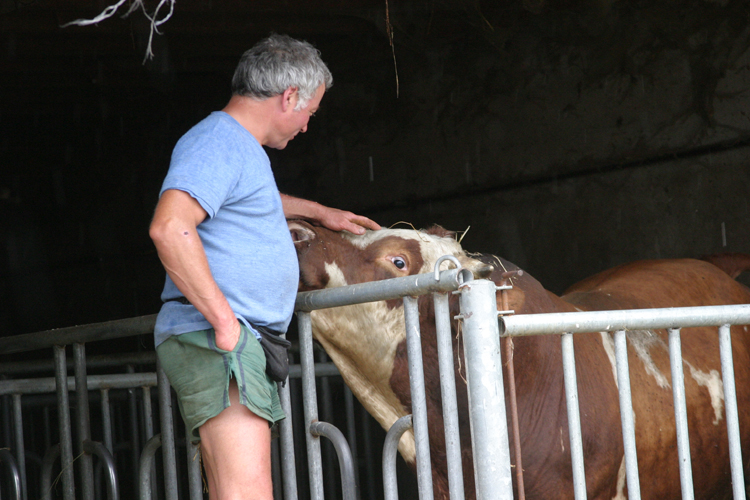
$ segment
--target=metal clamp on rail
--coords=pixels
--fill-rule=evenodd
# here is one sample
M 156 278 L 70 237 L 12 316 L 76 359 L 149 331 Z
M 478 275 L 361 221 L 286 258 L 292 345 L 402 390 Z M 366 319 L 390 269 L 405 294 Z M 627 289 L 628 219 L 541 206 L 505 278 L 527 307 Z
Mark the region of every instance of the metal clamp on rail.
M 498 316 L 512 315 L 516 312 L 509 308 L 509 304 L 507 295 L 507 291 L 513 288 L 511 280 L 513 277 L 522 276 L 524 271 L 519 270 L 505 271 L 501 276 L 500 284 L 496 286 L 496 290 L 500 291 L 503 310 L 498 311 Z
M 434 275 L 435 281 L 440 281 L 440 272 L 439 268 L 441 263 L 447 260 L 449 260 L 455 264 L 457 270 L 461 270 L 462 266 L 459 260 L 455 256 L 451 255 L 446 255 L 439 258 L 436 262 L 434 268 Z

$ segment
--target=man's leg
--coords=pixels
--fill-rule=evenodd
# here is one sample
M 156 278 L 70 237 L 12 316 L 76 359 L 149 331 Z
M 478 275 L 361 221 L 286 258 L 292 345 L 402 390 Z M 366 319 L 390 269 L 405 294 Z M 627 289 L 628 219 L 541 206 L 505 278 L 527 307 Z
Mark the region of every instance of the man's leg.
M 199 428 L 202 459 L 206 472 L 210 500 L 273 500 L 270 445 L 271 435 L 268 421 L 256 415 L 239 402 L 239 395 L 236 381 L 232 378 L 229 388 L 230 406 L 215 417 L 208 420 Z

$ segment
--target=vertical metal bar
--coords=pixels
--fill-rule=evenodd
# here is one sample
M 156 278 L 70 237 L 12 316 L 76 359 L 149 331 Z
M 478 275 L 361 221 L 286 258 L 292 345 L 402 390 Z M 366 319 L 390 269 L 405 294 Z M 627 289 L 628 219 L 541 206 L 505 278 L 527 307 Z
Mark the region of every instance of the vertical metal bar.
M 281 458 L 283 491 L 284 499 L 289 500 L 296 500 L 298 496 L 297 488 L 296 469 L 296 463 L 294 445 L 291 398 L 290 393 L 291 380 L 287 380 L 286 384 L 280 386 L 279 391 L 281 405 L 286 417 L 280 423 L 280 450 Z
M 316 500 L 324 500 L 320 438 L 310 432 L 311 423 L 318 421 L 318 412 L 315 380 L 311 318 L 308 312 L 298 312 L 300 350 L 305 426 L 305 432 L 307 447 L 310 487 L 311 499 Z
M 119 487 L 114 460 L 110 452 L 99 442 L 95 442 L 90 440 L 86 440 L 83 445 L 85 451 L 90 455 L 95 454 L 99 457 L 100 461 L 105 467 L 108 474 L 108 496 L 109 500 L 119 500 Z
M 668 329 L 669 337 L 669 348 L 672 382 L 672 386 L 676 427 L 676 434 L 682 497 L 683 500 L 693 500 L 694 492 L 690 451 L 685 390 L 680 332 L 679 328 Z
M 270 445 L 271 457 L 271 468 L 272 490 L 272 498 L 277 499 L 283 498 L 283 489 L 281 467 L 281 461 L 279 439 L 272 439 Z
M 504 500 L 513 498 L 509 445 L 504 393 L 500 341 L 495 294 L 497 289 L 492 281 L 478 279 L 460 287 L 461 316 L 463 324 L 472 438 L 477 496 L 477 500 Z
M 729 450 L 733 492 L 735 500 L 744 500 L 746 496 L 744 485 L 744 478 L 738 414 L 731 341 L 731 330 L 729 325 L 721 325 L 719 329 L 719 336 L 720 354 L 725 400 L 725 409 L 729 442 Z
M 347 440 L 349 443 L 353 462 L 355 466 L 354 470 L 355 476 L 355 482 L 360 492 L 361 484 L 359 470 L 358 444 L 354 408 L 354 396 L 348 386 L 344 385 L 344 391 L 347 426 Z
M 63 491 L 64 500 L 75 500 L 75 486 L 73 464 L 72 437 L 67 384 L 67 367 L 65 346 L 54 346 L 56 389 L 57 395 L 60 444 Z
M 12 480 L 8 482 L 9 489 L 14 490 L 13 500 L 21 500 L 23 488 L 21 484 L 22 483 L 21 476 L 17 463 L 10 451 L 6 449 L 0 449 L 0 463 L 5 462 Z
M 142 389 L 142 404 L 143 416 L 144 436 L 147 442 L 154 436 L 153 419 L 153 412 L 150 387 L 145 385 Z M 150 486 L 154 497 L 157 497 L 156 472 L 155 466 L 152 464 L 150 469 Z
M 162 369 L 160 364 L 157 360 L 157 375 L 161 430 L 161 442 L 163 462 L 165 493 L 166 500 L 178 500 L 178 495 L 176 464 L 174 433 L 172 411 L 171 386 L 166 375 Z
M 453 352 L 451 333 L 451 321 L 449 307 L 449 295 L 445 293 L 433 293 L 440 378 L 448 473 L 450 500 L 461 500 L 465 499 L 462 463 L 455 380 Z
M 15 433 L 15 440 L 16 454 L 21 484 L 21 495 L 24 500 L 27 500 L 27 486 L 25 460 L 25 451 L 23 425 L 21 399 L 21 394 L 13 394 L 12 398 L 13 404 L 13 409 Z
M 355 478 L 354 467 L 350 448 L 342 432 L 335 426 L 327 422 L 312 422 L 310 432 L 316 435 L 327 437 L 332 443 L 335 449 L 338 459 L 341 476 L 342 494 L 344 500 L 358 500 L 359 497 Z
M 628 500 L 640 500 L 640 491 L 634 421 L 627 349 L 627 340 L 625 331 L 621 330 L 615 332 L 614 337 L 617 376 L 619 391 L 620 412 L 624 447 L 628 493 Z
M 51 432 L 50 409 L 50 405 L 45 405 L 43 408 L 44 444 L 44 448 L 47 449 L 54 445 L 52 443 Z
M 101 406 L 103 425 L 103 436 L 104 444 L 108 451 L 112 454 L 114 453 L 112 428 L 111 411 L 109 395 L 109 389 L 100 389 L 101 399 Z
M 587 499 L 584 463 L 582 447 L 582 439 L 576 377 L 573 338 L 572 333 L 564 333 L 561 337 L 564 379 L 571 451 L 573 474 L 574 495 L 576 500 L 583 500 Z
M 151 497 L 150 471 L 153 465 L 154 456 L 157 450 L 161 445 L 161 434 L 157 434 L 146 442 L 139 459 L 138 475 L 139 479 L 139 496 L 140 500 L 151 500 L 152 496 Z
M 375 492 L 375 484 L 377 480 L 376 475 L 373 457 L 372 437 L 371 426 L 372 418 L 367 411 L 361 411 L 360 416 L 360 423 L 362 431 L 363 451 L 365 463 L 366 474 L 370 485 L 369 494 L 369 500 L 374 500 L 378 497 Z
M 78 449 L 80 456 L 77 460 L 80 464 L 82 500 L 94 500 L 94 487 L 93 463 L 91 455 L 87 453 L 84 448 L 84 442 L 91 439 L 90 430 L 90 422 L 87 381 L 86 378 L 86 365 L 85 346 L 81 343 L 74 343 L 73 347 L 77 413 Z
M 201 469 L 201 465 L 200 448 L 191 441 L 192 437 L 188 433 L 186 436 L 186 447 L 188 466 L 187 464 L 188 476 L 189 498 L 191 500 L 203 500 Z
M 321 441 L 321 449 L 323 462 L 324 480 L 324 488 L 328 493 L 329 500 L 334 500 L 338 497 L 336 489 L 337 478 L 334 473 L 336 456 L 333 444 L 330 440 Z M 330 422 L 333 413 L 330 383 L 329 377 L 323 376 L 316 381 L 320 387 L 320 402 L 323 408 L 319 408 L 321 414 L 318 418 L 323 422 Z M 317 354 L 317 360 L 320 364 L 327 360 L 326 353 L 320 350 Z
M 2 434 L 3 438 L 0 442 L 5 443 L 11 442 L 11 421 L 10 406 L 11 408 L 10 402 L 11 398 L 8 394 L 1 397 L 2 405 L 2 414 L 0 417 L 0 424 L 2 427 Z M 5 380 L 8 378 L 4 375 L 0 375 L 0 380 Z
M 144 427 L 145 439 L 148 441 L 154 435 L 153 422 L 153 413 L 151 397 L 150 387 L 145 385 L 142 389 L 143 411 Z
M 41 500 L 51 500 L 52 486 L 51 487 L 52 481 L 51 477 L 52 475 L 52 468 L 56 459 L 60 454 L 60 445 L 57 444 L 47 449 L 42 460 L 41 473 L 41 477 L 40 481 L 41 485 Z
M 133 470 L 139 470 L 140 462 L 140 449 L 141 441 L 139 433 L 139 418 L 137 408 L 136 392 L 134 388 L 127 389 L 128 399 L 129 424 L 130 438 L 132 445 L 132 452 L 131 457 Z M 126 368 L 127 373 L 134 373 L 134 369 L 133 365 L 127 365 Z
M 412 428 L 412 415 L 407 415 L 400 418 L 391 426 L 386 435 L 383 451 L 382 458 L 383 482 L 384 486 L 384 500 L 398 500 L 397 467 L 398 444 L 402 436 L 408 429 Z
M 410 384 L 414 435 L 416 448 L 416 465 L 420 500 L 425 499 L 434 499 L 433 489 L 426 401 L 426 396 L 424 384 L 424 371 L 422 359 L 422 352 L 418 305 L 418 299 L 414 297 L 403 297 Z

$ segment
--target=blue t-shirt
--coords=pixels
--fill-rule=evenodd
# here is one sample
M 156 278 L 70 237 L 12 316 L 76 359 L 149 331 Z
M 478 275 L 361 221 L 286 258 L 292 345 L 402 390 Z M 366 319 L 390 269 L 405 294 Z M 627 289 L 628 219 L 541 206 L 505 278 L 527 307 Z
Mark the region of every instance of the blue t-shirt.
M 172 188 L 186 192 L 199 202 L 209 216 L 197 227 L 213 277 L 237 316 L 253 324 L 285 332 L 292 317 L 299 276 L 296 253 L 285 219 L 280 196 L 267 155 L 255 138 L 226 112 L 214 112 L 187 132 L 178 142 L 173 151 L 170 167 L 159 194 Z M 155 328 L 155 342 L 157 346 L 170 336 L 212 328 L 205 317 L 192 306 L 169 300 L 183 296 L 168 275 L 161 297 L 165 302 L 158 315 Z

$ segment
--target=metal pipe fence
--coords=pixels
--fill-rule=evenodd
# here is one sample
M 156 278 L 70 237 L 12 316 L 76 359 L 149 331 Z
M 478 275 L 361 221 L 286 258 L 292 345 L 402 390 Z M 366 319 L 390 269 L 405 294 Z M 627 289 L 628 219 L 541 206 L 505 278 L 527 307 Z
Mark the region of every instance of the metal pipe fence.
M 346 418 L 338 424 L 347 430 L 345 434 L 328 421 L 338 417 L 328 402 L 318 407 L 317 379 L 340 376 L 332 363 L 315 362 L 310 311 L 359 303 L 402 298 L 404 307 L 413 414 L 398 421 L 384 438 L 382 491 L 388 500 L 399 498 L 394 458 L 400 436 L 411 427 L 415 438 L 419 500 L 433 498 L 429 440 L 417 296 L 433 294 L 445 427 L 446 453 L 451 500 L 463 499 L 464 491 L 456 401 L 448 296 L 455 292 L 459 297 L 466 366 L 477 499 L 509 499 L 513 497 L 507 427 L 496 423 L 506 421 L 504 394 L 500 337 L 549 334 L 561 335 L 576 500 L 587 498 L 575 375 L 574 334 L 588 332 L 614 332 L 629 498 L 640 498 L 626 344 L 627 330 L 668 329 L 683 498 L 692 498 L 692 482 L 680 345 L 680 328 L 718 325 L 734 498 L 745 498 L 729 326 L 750 324 L 750 305 L 504 316 L 498 320 L 494 282 L 473 279 L 468 271 L 459 269 L 297 294 L 299 364 L 291 365 L 290 382 L 280 388 L 282 405 L 288 416 L 279 429 L 280 439 L 273 444 L 275 497 L 281 499 L 379 498 L 379 490 L 361 485 L 360 468 L 368 479 L 373 477 L 371 428 L 356 421 L 352 393 L 345 391 Z M 153 333 L 154 315 L 113 322 L 0 338 L 0 353 L 16 353 L 51 348 L 53 360 L 42 363 L 14 361 L 0 365 L 0 404 L 4 421 L 0 434 L 0 494 L 17 499 L 135 498 L 150 499 L 203 498 L 198 449 L 190 444 L 173 407 L 169 384 L 151 352 L 86 357 L 85 344 Z M 31 398 L 55 393 L 53 406 L 42 404 L 45 425 L 39 425 L 39 412 L 32 414 Z M 324 456 L 319 436 L 331 438 L 338 460 Z M 332 475 L 337 464 L 340 472 L 340 491 Z M 12 378 L 40 372 L 44 375 L 34 378 Z M 354 442 L 360 442 L 365 452 L 359 455 Z M 30 445 L 43 442 L 43 453 Z M 296 472 L 307 468 L 306 478 Z
M 718 326 L 728 431 L 733 492 L 735 499 L 745 499 L 745 494 L 729 326 L 750 324 L 750 305 L 718 306 L 504 316 L 497 320 L 495 291 L 501 288 L 488 281 L 461 276 L 469 285 L 461 293 L 461 319 L 463 323 L 477 499 L 513 498 L 506 426 L 496 424 L 506 420 L 504 400 L 493 395 L 504 394 L 499 343 L 500 336 L 560 335 L 572 458 L 574 495 L 577 500 L 586 499 L 586 484 L 573 339 L 575 333 L 610 332 L 614 335 L 616 367 L 625 453 L 626 477 L 629 499 L 640 498 L 634 424 L 627 357 L 627 330 L 668 329 L 670 338 L 670 351 L 683 499 L 693 498 L 692 480 L 685 399 L 679 339 L 681 327 Z M 455 397 L 450 339 L 443 339 L 440 331 L 450 330 L 443 296 L 449 289 L 462 287 L 457 283 L 447 286 L 439 281 L 456 279 L 459 271 L 450 276 L 448 270 L 430 282 L 428 274 L 299 294 L 297 304 L 301 330 L 306 332 L 300 349 L 313 340 L 307 311 L 403 297 L 413 408 L 414 414 L 398 420 L 388 433 L 383 460 L 385 499 L 399 498 L 392 465 L 398 439 L 412 425 L 417 449 L 417 470 L 420 500 L 433 497 L 429 460 L 429 443 L 425 442 L 426 428 L 424 393 L 418 320 L 415 316 L 415 296 L 430 293 L 435 295 L 442 397 L 450 402 L 444 408 L 446 423 L 446 448 L 451 499 L 463 498 L 463 485 L 460 476 L 460 445 L 457 432 L 452 423 L 451 398 Z M 306 427 L 317 421 L 316 407 L 306 409 Z M 308 449 L 308 453 L 317 454 L 314 441 Z M 306 397 L 312 397 L 315 388 L 312 382 Z M 320 488 L 312 498 L 325 498 Z M 472 291 L 477 291 L 476 304 L 472 298 Z M 311 482 L 317 472 L 310 469 Z
M 296 305 L 299 320 L 300 342 L 303 369 L 311 361 L 312 333 L 311 311 L 347 305 L 403 298 L 412 407 L 411 421 L 415 442 L 419 500 L 433 499 L 433 488 L 425 389 L 417 296 L 433 294 L 437 312 L 448 314 L 445 293 L 455 292 L 459 294 L 461 313 L 458 318 L 463 321 L 473 452 L 477 490 L 488 498 L 499 499 L 512 498 L 512 490 L 507 428 L 496 424 L 505 420 L 505 400 L 497 397 L 503 390 L 499 343 L 498 314 L 495 298 L 496 287 L 491 281 L 474 280 L 470 271 L 461 269 L 456 259 L 447 257 L 458 265 L 455 269 L 439 272 L 440 260 L 436 264 L 434 273 L 430 273 L 298 294 Z M 447 418 L 445 428 L 451 495 L 455 499 L 463 497 L 463 482 L 459 432 L 456 418 Z M 312 492 L 312 500 L 325 499 L 319 463 L 320 442 L 307 431 L 308 451 L 310 482 L 316 485 Z M 384 488 L 387 498 L 397 498 L 396 477 L 392 470 L 393 458 L 386 456 L 395 452 L 397 439 L 389 434 L 384 455 Z M 450 338 L 450 318 L 442 317 L 437 327 L 441 338 L 438 347 L 442 365 L 453 369 L 453 356 Z M 309 429 L 318 422 L 315 381 L 305 375 L 305 429 Z M 452 405 L 447 413 L 456 413 L 456 384 L 446 383 L 442 393 L 445 403 Z M 393 436 L 400 436 L 405 430 L 405 420 L 399 420 Z
M 640 491 L 626 342 L 628 330 L 647 330 L 666 329 L 669 335 L 669 353 L 671 370 L 682 498 L 686 500 L 694 498 L 693 482 L 688 433 L 687 413 L 680 338 L 681 328 L 713 326 L 718 327 L 718 334 L 727 427 L 733 495 L 734 500 L 746 498 L 733 363 L 730 330 L 731 325 L 750 325 L 750 304 L 737 305 L 585 312 L 557 313 L 500 317 L 500 330 L 504 336 L 561 335 L 567 406 L 569 414 L 569 428 L 574 478 L 574 492 L 576 500 L 586 500 L 586 488 L 578 411 L 573 340 L 574 333 L 608 332 L 614 334 L 616 366 L 625 457 L 628 499 L 640 499 Z
M 3 423 L 0 427 L 0 498 L 36 499 L 145 498 L 151 499 L 204 498 L 199 448 L 191 444 L 185 435 L 181 420 L 173 407 L 169 384 L 159 368 L 154 351 L 85 356 L 89 345 L 99 346 L 127 337 L 147 335 L 150 342 L 155 315 L 99 324 L 0 338 L 0 350 L 3 354 L 33 352 L 36 357 L 51 351 L 50 358 L 19 361 L 17 357 L 0 365 L 0 408 Z M 279 453 L 279 443 L 275 441 L 275 484 L 282 485 L 282 476 L 294 477 L 295 466 L 293 432 L 291 425 L 281 427 L 282 440 L 291 444 L 291 452 Z M 351 393 L 338 381 L 336 396 L 348 399 L 346 415 L 349 441 L 359 432 L 369 433 L 370 421 L 356 418 L 354 413 L 364 411 L 355 405 Z M 297 363 L 290 366 L 290 381 L 281 392 L 290 424 L 301 411 L 301 403 L 292 403 L 302 371 Z M 324 361 L 313 365 L 313 377 L 340 380 L 339 372 L 331 362 Z M 296 484 L 276 493 L 276 499 L 309 498 L 303 480 L 301 492 Z M 323 425 L 321 434 L 334 436 L 337 444 L 346 440 Z M 370 459 L 361 464 L 351 458 L 346 464 L 356 468 L 372 466 Z M 341 498 L 341 493 L 335 490 L 330 498 Z M 368 490 L 369 499 L 378 495 Z M 59 342 L 73 342 L 67 347 Z

